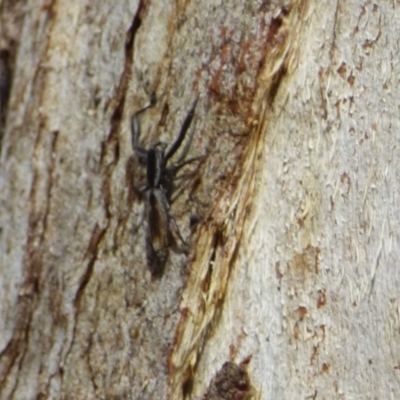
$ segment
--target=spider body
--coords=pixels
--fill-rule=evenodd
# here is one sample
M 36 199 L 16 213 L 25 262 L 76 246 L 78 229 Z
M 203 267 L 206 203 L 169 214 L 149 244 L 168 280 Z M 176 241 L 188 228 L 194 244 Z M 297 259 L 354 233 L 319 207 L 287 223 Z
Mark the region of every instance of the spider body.
M 147 171 L 147 186 L 143 189 L 146 193 L 146 208 L 148 231 L 147 240 L 148 256 L 151 270 L 154 274 L 158 274 L 162 272 L 168 257 L 170 244 L 172 239 L 171 230 L 171 224 L 173 224 L 174 230 L 182 242 L 186 245 L 173 218 L 171 216 L 169 210 L 170 208 L 169 203 L 173 188 L 173 181 L 176 177 L 176 173 L 185 165 L 197 159 L 184 160 L 186 154 L 183 154 L 181 163 L 169 165 L 169 161 L 179 149 L 191 124 L 198 99 L 196 99 L 185 119 L 178 136 L 166 153 L 166 143 L 157 142 L 148 149 L 143 148 L 139 144 L 140 130 L 139 114 L 151 107 L 155 104 L 155 98 L 152 96 L 148 105 L 134 114 L 131 120 L 132 146 L 140 162 L 146 165 Z

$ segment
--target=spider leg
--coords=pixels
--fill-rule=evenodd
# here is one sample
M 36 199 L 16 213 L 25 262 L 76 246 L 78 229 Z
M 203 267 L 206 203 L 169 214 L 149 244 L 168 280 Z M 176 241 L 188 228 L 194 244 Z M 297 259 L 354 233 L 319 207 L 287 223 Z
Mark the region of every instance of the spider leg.
M 188 180 L 197 174 L 197 171 L 192 171 L 187 174 L 183 174 L 178 177 L 176 177 L 176 180 L 182 180 L 183 182 L 179 184 L 179 189 L 174 191 L 169 200 L 170 204 L 173 204 L 182 194 L 190 185 L 192 183 Z
M 194 171 L 184 172 L 177 176 L 177 172 L 186 165 L 194 162 L 199 160 L 202 161 L 205 159 L 206 155 L 202 156 L 194 157 L 179 164 L 168 168 L 164 170 L 164 174 L 166 178 L 164 182 L 166 182 L 169 189 L 168 191 L 169 195 L 169 200 L 171 204 L 178 198 L 189 185 L 186 182 L 188 179 L 198 174 L 198 167 Z M 185 184 L 179 183 L 179 189 L 176 191 L 174 182 L 183 180 Z
M 145 164 L 147 160 L 147 150 L 139 145 L 139 140 L 141 128 L 140 123 L 138 116 L 143 112 L 149 108 L 153 107 L 155 103 L 156 99 L 154 93 L 150 97 L 149 103 L 144 107 L 138 111 L 134 114 L 131 119 L 131 141 L 132 147 L 134 151 L 137 155 L 139 159 L 140 163 Z
M 187 182 L 184 186 L 181 186 L 179 190 L 175 192 L 173 196 L 171 196 L 170 200 L 170 204 L 173 204 L 182 194 L 188 186 Z
M 184 161 L 180 163 L 169 168 L 166 168 L 165 171 L 166 174 L 172 176 L 172 180 L 180 179 L 180 177 L 175 176 L 178 171 L 183 167 L 198 160 L 201 160 L 205 158 L 206 156 L 204 155 L 202 156 L 194 157 Z
M 179 237 L 180 241 L 182 242 L 185 247 L 188 247 L 188 245 L 184 239 L 183 238 L 181 234 L 178 226 L 173 216 L 170 216 L 170 222 L 172 225 L 174 229 L 175 234 Z
M 182 143 L 190 126 L 193 119 L 195 110 L 198 102 L 199 96 L 197 96 L 190 110 L 185 119 L 178 136 L 174 143 L 173 143 L 165 156 L 165 165 L 167 162 L 175 153 L 178 150 Z

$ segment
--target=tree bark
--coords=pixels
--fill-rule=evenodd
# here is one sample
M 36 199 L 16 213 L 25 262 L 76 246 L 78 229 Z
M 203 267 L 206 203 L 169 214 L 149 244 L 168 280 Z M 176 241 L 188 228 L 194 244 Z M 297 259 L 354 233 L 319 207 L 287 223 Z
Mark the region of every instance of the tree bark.
M 399 368 L 399 274 L 397 262 L 399 129 L 397 99 L 399 8 L 396 3 L 305 1 L 192 2 L 106 1 L 2 1 L 1 6 L 1 44 L 9 55 L 11 94 L 6 103 L 0 166 L 0 399 L 196 399 L 391 398 L 400 392 Z M 147 148 L 157 142 L 173 143 L 196 96 L 200 96 L 193 122 L 182 148 L 190 150 L 186 158 L 201 157 L 183 168 L 170 202 L 171 240 L 166 264 L 156 269 L 149 255 L 149 233 L 145 194 L 140 193 L 147 174 L 131 147 L 130 117 L 147 103 L 152 92 L 158 97 L 154 107 L 140 114 L 141 129 L 140 144 Z M 189 247 L 184 246 L 175 233 L 173 220 Z M 181 152 L 170 164 L 179 162 Z

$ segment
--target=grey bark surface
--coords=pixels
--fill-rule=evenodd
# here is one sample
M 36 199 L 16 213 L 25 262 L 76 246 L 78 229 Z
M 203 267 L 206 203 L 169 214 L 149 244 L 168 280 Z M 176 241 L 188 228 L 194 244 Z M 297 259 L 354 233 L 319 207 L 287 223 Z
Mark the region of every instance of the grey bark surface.
M 399 70 L 397 33 L 400 29 L 400 9 L 396 2 L 271 1 L 227 2 L 69 1 L 2 1 L 0 47 L 9 46 L 12 84 L 6 111 L 0 161 L 0 399 L 221 399 L 233 396 L 238 399 L 334 399 L 395 398 L 400 393 L 399 364 L 399 237 L 398 154 L 399 132 L 397 90 Z M 151 93 L 156 93 L 157 104 L 141 116 L 143 145 L 174 140 L 195 97 L 201 96 L 188 138 L 191 143 L 188 157 L 205 156 L 202 162 L 186 166 L 180 194 L 169 209 L 190 248 L 189 254 L 172 245 L 163 274 L 154 277 L 146 254 L 146 208 L 140 192 L 146 173 L 134 155 L 130 141 L 130 116 L 147 102 Z

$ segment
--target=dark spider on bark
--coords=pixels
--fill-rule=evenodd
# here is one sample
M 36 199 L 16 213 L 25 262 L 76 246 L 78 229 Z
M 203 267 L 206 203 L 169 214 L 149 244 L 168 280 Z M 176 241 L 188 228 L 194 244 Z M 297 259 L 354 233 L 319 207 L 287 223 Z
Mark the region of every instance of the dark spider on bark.
M 147 253 L 149 264 L 149 268 L 153 275 L 158 275 L 162 274 L 167 260 L 172 239 L 171 230 L 171 224 L 175 232 L 186 248 L 187 246 L 179 231 L 178 227 L 174 219 L 170 214 L 170 199 L 174 188 L 173 181 L 177 178 L 176 174 L 182 167 L 203 157 L 196 157 L 184 161 L 188 148 L 184 153 L 177 164 L 173 164 L 169 165 L 169 161 L 180 148 L 193 119 L 198 100 L 197 96 L 184 121 L 179 134 L 177 138 L 166 152 L 167 145 L 162 142 L 155 142 L 148 150 L 139 145 L 140 129 L 140 124 L 138 116 L 144 111 L 153 106 L 157 100 L 153 94 L 148 104 L 133 115 L 131 121 L 132 147 L 138 158 L 140 163 L 146 165 L 147 169 L 147 184 L 143 191 L 146 192 L 146 209 L 148 229 L 147 232 Z

